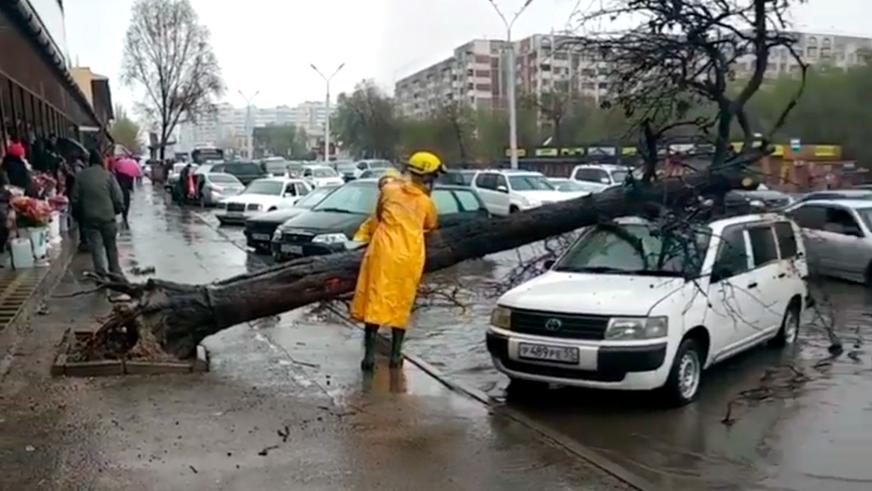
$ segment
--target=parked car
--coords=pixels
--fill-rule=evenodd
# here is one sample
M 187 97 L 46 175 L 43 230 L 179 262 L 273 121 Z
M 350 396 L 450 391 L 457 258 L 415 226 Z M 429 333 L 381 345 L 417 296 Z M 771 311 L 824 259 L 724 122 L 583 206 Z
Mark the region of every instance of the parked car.
M 575 167 L 572 172 L 571 179 L 584 183 L 589 186 L 591 192 L 599 192 L 609 187 L 622 184 L 626 181 L 627 177 L 633 170 L 629 167 L 613 164 L 583 164 Z
M 794 343 L 807 296 L 804 248 L 798 226 L 780 214 L 756 214 L 727 218 L 701 224 L 694 240 L 680 236 L 686 247 L 669 246 L 657 226 L 638 218 L 619 219 L 616 226 L 590 227 L 546 273 L 506 293 L 498 301 L 487 336 L 487 346 L 496 368 L 512 379 L 510 390 L 519 393 L 551 384 L 621 390 L 660 390 L 679 406 L 696 398 L 704 369 L 764 342 L 780 345 Z
M 379 168 L 377 169 L 370 169 L 362 172 L 359 177 L 361 179 L 378 179 L 384 176 L 389 170 L 389 168 Z
M 310 165 L 304 167 L 302 177 L 314 187 L 337 186 L 344 184 L 344 179 L 331 167 L 324 165 Z
M 783 210 L 795 202 L 794 198 L 787 194 L 779 191 L 769 190 L 734 190 L 727 193 L 725 203 L 730 209 L 736 210 L 740 210 L 745 213 Z
M 235 196 L 241 193 L 245 190 L 245 186 L 234 176 L 229 174 L 211 172 L 213 173 L 200 174 L 197 179 L 202 181 L 202 185 L 200 189 L 201 195 L 201 203 L 205 206 L 215 206 L 226 198 Z
M 351 241 L 358 228 L 375 210 L 378 195 L 377 180 L 356 180 L 346 184 L 333 192 L 309 211 L 300 214 L 282 224 L 276 231 L 273 237 L 272 248 L 274 256 L 279 261 L 292 257 L 330 254 L 356 247 L 358 244 Z M 436 185 L 431 195 L 438 210 L 440 227 L 447 227 L 463 221 L 489 215 L 480 197 L 470 188 Z
M 290 177 L 288 168 L 289 162 L 280 157 L 270 157 L 261 161 L 261 166 L 268 177 Z
M 478 171 L 474 170 L 462 169 L 464 170 L 449 170 L 441 174 L 437 178 L 437 183 L 448 185 L 471 186 L 473 178 Z
M 316 205 L 338 187 L 319 187 L 305 195 L 290 208 L 277 210 L 257 215 L 245 220 L 245 233 L 247 246 L 253 248 L 258 251 L 269 252 L 272 237 L 276 229 L 283 223 Z
M 549 178 L 549 180 L 555 189 L 563 193 L 569 193 L 574 198 L 588 195 L 594 192 L 586 183 L 565 178 Z
M 492 214 L 502 216 L 538 207 L 542 205 L 566 200 L 572 197 L 558 191 L 548 180 L 545 176 L 538 172 L 505 170 L 484 170 L 476 173 L 472 182 L 472 188 L 476 190 L 487 207 Z
M 811 271 L 817 274 L 839 278 L 872 286 L 872 200 L 858 200 L 838 199 L 836 200 L 825 200 L 803 201 L 788 209 L 786 213 L 802 227 L 808 254 L 808 261 Z
M 265 178 L 256 180 L 249 184 L 241 194 L 231 198 L 227 198 L 221 202 L 221 209 L 216 215 L 221 224 L 232 223 L 243 223 L 247 219 L 260 213 L 293 207 L 296 202 L 303 196 L 307 195 L 312 189 L 311 185 L 302 179 L 278 178 Z
M 255 162 L 229 162 L 213 165 L 210 172 L 228 173 L 235 176 L 246 186 L 257 179 L 268 177 L 262 166 Z
M 385 169 L 393 167 L 393 164 L 389 161 L 381 159 L 367 159 L 358 161 L 355 165 L 356 169 L 355 174 L 355 178 L 361 178 L 362 173 L 368 170 Z
M 358 169 L 356 163 L 353 161 L 336 161 L 332 163 L 332 164 L 335 169 L 340 176 L 347 182 L 361 177 L 361 173 Z
M 845 190 L 831 190 L 811 192 L 803 196 L 799 201 L 826 200 L 838 200 L 842 199 L 855 200 L 872 200 L 872 191 L 861 189 L 849 189 Z

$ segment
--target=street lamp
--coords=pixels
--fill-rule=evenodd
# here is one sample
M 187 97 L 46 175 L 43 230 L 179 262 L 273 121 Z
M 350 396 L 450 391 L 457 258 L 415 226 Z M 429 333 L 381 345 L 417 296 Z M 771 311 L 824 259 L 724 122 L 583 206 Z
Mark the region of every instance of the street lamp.
M 251 115 L 252 101 L 256 98 L 260 91 L 258 90 L 250 97 L 246 97 L 241 90 L 238 90 L 239 95 L 246 101 L 246 127 L 247 147 L 248 159 L 254 159 L 253 150 L 253 134 L 254 126 Z
M 503 22 L 506 29 L 508 75 L 507 92 L 509 109 L 510 129 L 510 160 L 512 169 L 518 169 L 517 128 L 516 100 L 515 89 L 515 72 L 514 49 L 512 41 L 512 29 L 514 24 L 522 14 L 534 0 L 526 0 L 520 10 L 516 12 L 511 21 L 508 20 L 497 5 L 495 0 L 488 0 Z
M 314 64 L 310 64 L 311 68 L 325 81 L 326 87 L 326 113 L 325 132 L 324 155 L 324 159 L 325 163 L 329 163 L 330 159 L 330 82 L 343 67 L 345 63 L 341 63 L 337 68 L 329 77 L 325 76 Z

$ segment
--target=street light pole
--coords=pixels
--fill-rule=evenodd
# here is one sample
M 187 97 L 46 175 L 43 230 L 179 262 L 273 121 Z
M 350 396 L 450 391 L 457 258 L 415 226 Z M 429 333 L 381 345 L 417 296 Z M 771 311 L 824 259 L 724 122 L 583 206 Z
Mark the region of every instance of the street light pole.
M 512 38 L 512 29 L 514 24 L 522 14 L 534 0 L 526 0 L 521 8 L 510 21 L 505 16 L 500 9 L 495 0 L 488 0 L 501 19 L 506 29 L 507 52 L 506 56 L 507 68 L 507 93 L 509 109 L 510 129 L 509 139 L 510 149 L 510 163 L 512 169 L 518 169 L 517 126 L 516 96 L 515 92 L 516 78 L 515 72 L 514 49 Z
M 260 91 L 258 90 L 250 97 L 246 97 L 241 90 L 238 90 L 239 95 L 246 101 L 246 128 L 247 150 L 248 158 L 252 160 L 254 159 L 253 150 L 253 135 L 254 125 L 252 121 L 252 116 L 251 111 L 252 105 L 252 101 L 256 98 Z
M 326 89 L 326 115 L 325 128 L 324 151 L 324 159 L 325 163 L 329 163 L 330 159 L 330 104 L 331 100 L 330 91 L 330 83 L 334 76 L 343 68 L 345 63 L 341 63 L 330 77 L 325 76 L 314 64 L 310 64 L 311 68 L 325 81 Z

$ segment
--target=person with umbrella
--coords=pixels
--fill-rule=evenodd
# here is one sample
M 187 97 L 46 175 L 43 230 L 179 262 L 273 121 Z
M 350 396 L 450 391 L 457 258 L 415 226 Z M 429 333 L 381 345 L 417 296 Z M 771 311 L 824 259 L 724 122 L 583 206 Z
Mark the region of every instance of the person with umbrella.
M 126 155 L 114 162 L 113 171 L 122 191 L 124 208 L 122 213 L 124 226 L 129 227 L 128 219 L 131 201 L 131 196 L 136 180 L 141 177 L 142 172 L 137 162 L 130 157 Z

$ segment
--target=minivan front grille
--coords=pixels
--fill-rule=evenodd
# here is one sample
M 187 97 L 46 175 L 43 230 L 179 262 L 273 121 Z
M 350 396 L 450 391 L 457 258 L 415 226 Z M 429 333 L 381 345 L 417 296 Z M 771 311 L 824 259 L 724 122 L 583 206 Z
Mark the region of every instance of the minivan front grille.
M 580 314 L 571 314 L 526 310 L 512 309 L 511 316 L 511 330 L 518 333 L 554 337 L 587 340 L 603 340 L 611 316 Z
M 245 209 L 245 204 L 243 203 L 228 203 L 227 206 L 227 211 L 232 212 L 243 212 Z

